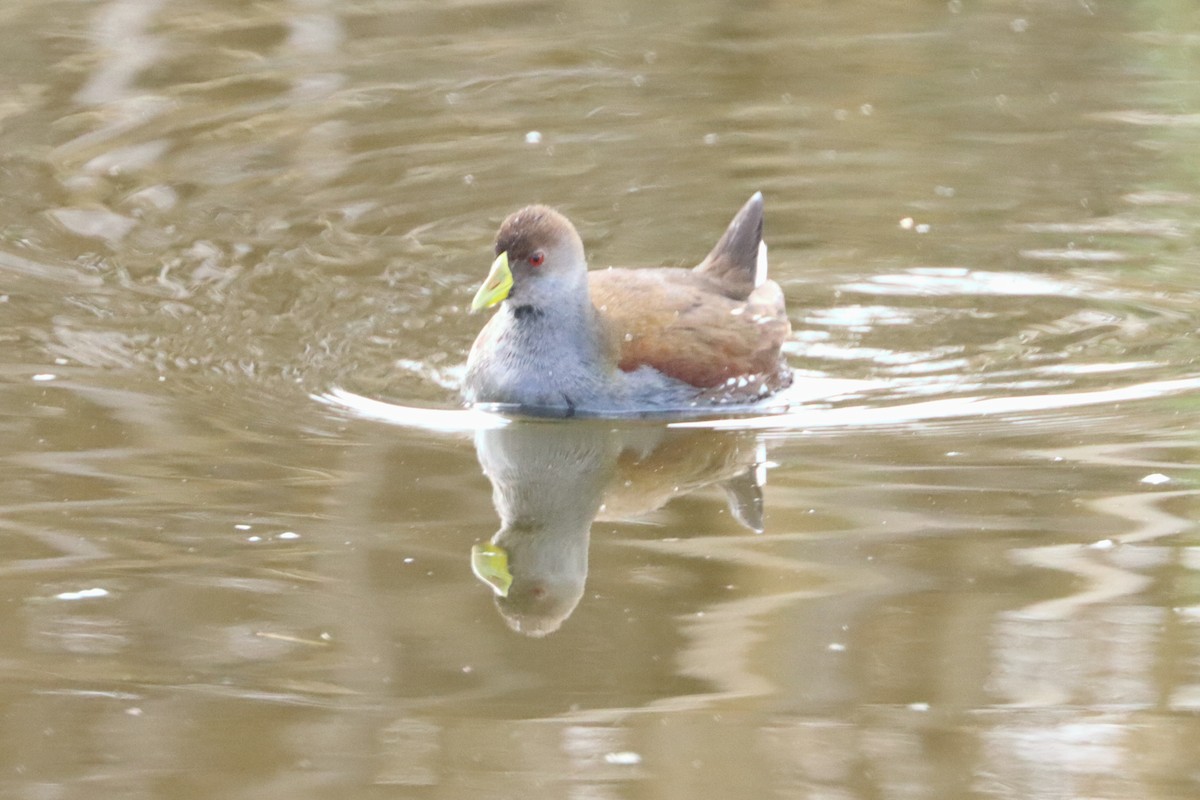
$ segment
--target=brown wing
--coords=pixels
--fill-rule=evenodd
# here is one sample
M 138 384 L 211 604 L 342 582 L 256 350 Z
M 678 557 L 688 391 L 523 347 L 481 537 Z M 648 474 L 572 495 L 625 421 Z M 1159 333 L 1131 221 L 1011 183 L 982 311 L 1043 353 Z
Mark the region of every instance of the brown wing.
M 712 388 L 743 376 L 757 375 L 766 380 L 788 371 L 780 362 L 780 349 L 790 332 L 780 288 L 770 280 L 751 292 L 746 301 L 732 299 L 721 292 L 721 287 L 704 275 L 691 270 L 662 268 L 633 270 L 611 269 L 588 273 L 593 303 L 611 326 L 620 352 L 619 367 L 628 372 L 646 364 L 668 375 L 698 387 Z

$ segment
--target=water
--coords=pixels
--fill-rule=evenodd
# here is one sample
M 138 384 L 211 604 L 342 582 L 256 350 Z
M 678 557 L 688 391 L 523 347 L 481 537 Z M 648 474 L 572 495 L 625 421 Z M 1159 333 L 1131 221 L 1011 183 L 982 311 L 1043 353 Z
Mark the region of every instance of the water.
M 6 54 L 0 116 L 0 429 L 4 438 L 0 794 L 17 798 L 235 797 L 1194 798 L 1200 789 L 1193 743 L 1200 732 L 1200 563 L 1196 519 L 1198 173 L 1200 20 L 1188 3 L 994 2 L 844 4 L 404 2 L 133 0 L 77 3 L 11 1 L 0 12 Z M 787 349 L 798 378 L 785 412 L 724 419 L 517 422 L 455 407 L 465 355 L 482 321 L 466 313 L 500 219 L 524 203 L 550 202 L 576 221 L 594 265 L 688 265 L 703 257 L 739 204 L 763 190 L 773 275 L 785 289 L 795 334 Z M 497 580 L 487 544 L 504 549 L 513 582 L 499 592 L 472 572 Z

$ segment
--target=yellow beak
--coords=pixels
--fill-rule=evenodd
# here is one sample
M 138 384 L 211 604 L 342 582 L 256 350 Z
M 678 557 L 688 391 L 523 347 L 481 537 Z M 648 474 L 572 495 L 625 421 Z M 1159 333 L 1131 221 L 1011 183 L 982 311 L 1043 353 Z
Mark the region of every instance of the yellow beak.
M 471 553 L 471 569 L 477 578 L 492 588 L 495 594 L 502 597 L 506 597 L 514 578 L 509 571 L 507 552 L 501 547 L 491 542 L 473 545 Z
M 513 278 L 506 252 L 502 252 L 496 257 L 491 266 L 488 276 L 473 298 L 471 309 L 473 313 L 486 308 L 490 308 L 507 298 L 513 284 Z

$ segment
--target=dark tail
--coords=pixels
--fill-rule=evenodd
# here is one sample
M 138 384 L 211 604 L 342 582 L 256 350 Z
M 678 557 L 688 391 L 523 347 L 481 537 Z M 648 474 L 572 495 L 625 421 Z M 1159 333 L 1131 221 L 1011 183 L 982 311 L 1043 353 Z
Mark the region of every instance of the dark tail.
M 763 200 L 761 192 L 756 192 L 742 207 L 709 255 L 694 270 L 714 280 L 722 287 L 723 293 L 734 299 L 745 300 L 760 281 L 757 273 L 763 229 Z

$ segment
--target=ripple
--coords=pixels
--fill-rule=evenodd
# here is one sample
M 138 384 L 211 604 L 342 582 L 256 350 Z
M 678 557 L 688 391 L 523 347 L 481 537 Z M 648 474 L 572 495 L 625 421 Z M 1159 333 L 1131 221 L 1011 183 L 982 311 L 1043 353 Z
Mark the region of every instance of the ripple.
M 788 429 L 799 430 L 853 426 L 890 426 L 962 418 L 996 416 L 1056 411 L 1095 405 L 1120 403 L 1172 396 L 1200 390 L 1200 376 L 1171 380 L 1153 381 L 1122 387 L 1090 391 L 1010 396 L 981 396 L 950 398 L 883 407 L 810 408 L 794 410 L 784 414 L 748 418 L 690 421 L 672 423 L 672 427 L 730 430 Z
M 350 414 L 358 418 L 441 433 L 465 433 L 502 427 L 509 424 L 510 420 L 499 414 L 468 408 L 422 408 L 385 402 L 361 396 L 335 387 L 327 392 L 312 396 L 315 401 Z
M 1110 217 L 1083 221 L 1047 223 L 1025 223 L 1012 226 L 1014 230 L 1036 233 L 1046 233 L 1084 235 L 1127 235 L 1152 236 L 1173 239 L 1186 238 L 1191 232 L 1177 221 L 1162 219 L 1139 219 Z M 1126 195 L 1127 202 L 1137 202 L 1149 205 L 1168 202 L 1179 203 L 1190 201 L 1190 195 L 1177 195 L 1173 197 L 1164 193 L 1147 193 L 1139 195 Z
M 872 294 L 888 294 L 908 296 L 986 295 L 993 296 L 1058 296 L 1063 297 L 1096 296 L 1096 290 L 1077 281 L 1065 281 L 1043 276 L 1011 272 L 998 272 L 965 268 L 917 267 L 898 273 L 880 275 L 843 285 L 841 290 Z
M 1172 114 L 1131 109 L 1127 110 L 1097 113 L 1088 116 L 1092 119 L 1103 121 L 1111 121 L 1140 126 L 1173 127 L 1200 127 L 1200 114 L 1193 113 L 1185 114 Z
M 1068 247 L 1069 248 L 1021 250 L 1019 254 L 1024 258 L 1032 260 L 1047 261 L 1117 262 L 1127 261 L 1131 259 L 1130 255 L 1123 252 L 1111 250 L 1098 250 Z

